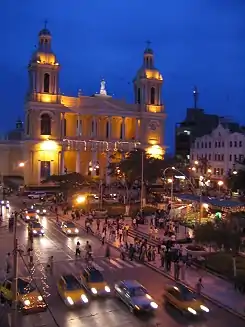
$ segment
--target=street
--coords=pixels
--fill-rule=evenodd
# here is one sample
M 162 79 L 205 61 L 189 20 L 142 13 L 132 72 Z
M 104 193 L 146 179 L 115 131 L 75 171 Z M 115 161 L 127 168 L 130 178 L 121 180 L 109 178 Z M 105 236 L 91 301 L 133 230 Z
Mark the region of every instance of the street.
M 119 253 L 116 249 L 111 248 L 111 257 L 110 261 L 105 258 L 105 248 L 97 238 L 91 235 L 87 235 L 80 231 L 78 237 L 68 237 L 60 231 L 56 225 L 54 217 L 50 216 L 42 219 L 42 223 L 45 229 L 45 235 L 42 237 L 36 237 L 33 244 L 34 252 L 34 259 L 35 267 L 31 272 L 26 264 L 27 256 L 23 256 L 23 260 L 19 257 L 19 276 L 23 277 L 27 277 L 33 274 L 33 280 L 38 286 L 46 297 L 50 309 L 43 313 L 21 316 L 18 327 L 22 327 L 26 326 L 31 327 L 57 327 L 100 326 L 105 324 L 109 327 L 130 326 L 136 327 L 141 326 L 149 327 L 154 326 L 159 322 L 159 327 L 163 326 L 174 327 L 182 326 L 211 327 L 227 327 L 232 325 L 238 327 L 244 326 L 244 321 L 225 311 L 209 303 L 207 303 L 211 311 L 207 318 L 190 319 L 183 316 L 173 308 L 165 307 L 163 301 L 164 286 L 173 283 L 162 275 L 141 264 L 135 262 L 120 260 Z M 116 281 L 123 279 L 137 279 L 140 283 L 144 285 L 159 305 L 157 312 L 154 317 L 137 317 L 131 314 L 125 305 L 113 297 L 106 299 L 93 299 L 87 308 L 68 309 L 61 300 L 57 293 L 56 285 L 57 277 L 64 273 L 73 273 L 78 276 L 86 265 L 82 258 L 75 260 L 75 251 L 76 243 L 79 238 L 82 250 L 87 240 L 92 244 L 95 267 L 102 272 L 105 278 L 112 288 Z M 4 229 L 0 231 L 0 239 L 1 243 L 0 254 L 3 259 L 0 264 L 1 278 L 3 278 L 5 273 L 4 260 L 6 253 L 12 251 L 13 247 L 13 235 Z M 17 232 L 19 245 L 26 253 L 27 243 L 27 225 L 22 221 L 18 221 Z M 52 276 L 45 271 L 45 266 L 50 255 L 54 255 L 54 270 Z

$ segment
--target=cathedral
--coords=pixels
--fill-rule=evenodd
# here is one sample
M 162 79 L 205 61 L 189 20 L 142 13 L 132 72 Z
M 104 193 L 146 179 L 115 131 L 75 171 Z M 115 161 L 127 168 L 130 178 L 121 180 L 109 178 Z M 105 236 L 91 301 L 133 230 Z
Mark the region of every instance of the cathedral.
M 101 81 L 100 91 L 92 96 L 86 96 L 79 90 L 76 98 L 61 94 L 59 85 L 61 65 L 52 47 L 52 35 L 46 27 L 40 31 L 38 45 L 28 64 L 29 84 L 25 105 L 25 118 L 23 126 L 21 121 L 17 121 L 15 131 L 11 132 L 6 140 L 0 141 L 1 160 L 0 165 L 2 176 L 23 176 L 25 185 L 38 185 L 50 175 L 76 172 L 109 182 L 109 173 L 107 168 L 113 154 L 117 154 L 113 160 L 120 160 L 124 154 L 136 148 L 143 148 L 153 156 L 163 156 L 165 152 L 164 139 L 164 126 L 166 115 L 162 99 L 162 91 L 163 77 L 155 67 L 153 50 L 148 46 L 144 51 L 142 64 L 133 81 L 135 103 L 131 104 L 114 98 L 107 93 L 105 80 Z

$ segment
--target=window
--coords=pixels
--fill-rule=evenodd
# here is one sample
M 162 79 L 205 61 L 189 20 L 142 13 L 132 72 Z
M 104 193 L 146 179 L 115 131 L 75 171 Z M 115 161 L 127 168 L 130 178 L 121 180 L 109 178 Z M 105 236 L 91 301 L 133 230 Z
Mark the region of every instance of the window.
M 234 147 L 237 147 L 237 141 L 234 141 Z
M 107 121 L 106 124 L 106 138 L 109 138 L 109 121 Z
M 230 141 L 230 147 L 232 147 L 232 141 Z
M 209 154 L 208 159 L 209 160 L 211 160 L 211 154 Z
M 221 157 L 221 161 L 224 161 L 224 154 L 222 154 Z
M 95 124 L 94 120 L 92 120 L 91 127 L 91 135 L 94 136 L 95 136 Z
M 237 156 L 235 154 L 234 156 L 234 161 L 238 160 L 237 159 Z
M 67 121 L 68 120 L 64 119 L 64 123 L 63 128 L 64 128 L 63 133 L 64 136 L 67 136 Z
M 220 175 L 223 175 L 224 173 L 224 169 L 222 168 L 220 168 Z
M 153 86 L 151 89 L 151 104 L 155 104 L 155 89 Z
M 215 148 L 217 148 L 217 142 L 215 142 Z
M 205 148 L 207 148 L 207 142 L 205 142 Z
M 47 73 L 45 73 L 44 76 L 44 92 L 49 92 L 50 86 L 50 75 Z
M 220 168 L 217 168 L 216 171 L 216 175 L 220 175 Z
M 40 175 L 41 179 L 45 179 L 49 177 L 50 176 L 51 168 L 51 162 L 49 161 L 41 161 L 41 166 Z
M 215 159 L 213 160 L 217 161 L 217 154 L 215 154 Z
M 138 88 L 137 93 L 137 103 L 140 104 L 141 102 L 141 92 L 140 88 Z
M 195 147 L 199 148 L 199 142 L 196 143 L 197 146 Z
M 221 142 L 218 142 L 218 146 L 220 149 L 221 146 Z
M 242 141 L 239 141 L 239 147 L 242 147 Z
M 29 135 L 30 133 L 30 116 L 28 112 L 26 119 L 26 134 Z
M 232 161 L 232 155 L 230 153 L 229 157 L 229 161 Z
M 201 144 L 201 148 L 205 147 L 204 146 L 203 141 Z
M 241 153 L 239 156 L 239 162 L 243 162 L 244 157 Z
M 224 140 L 222 143 L 222 147 L 224 147 Z
M 209 142 L 209 148 L 211 148 L 211 142 Z
M 41 135 L 51 135 L 51 119 L 49 115 L 50 114 L 42 114 L 41 117 Z
M 120 123 L 120 139 L 123 139 L 123 123 Z

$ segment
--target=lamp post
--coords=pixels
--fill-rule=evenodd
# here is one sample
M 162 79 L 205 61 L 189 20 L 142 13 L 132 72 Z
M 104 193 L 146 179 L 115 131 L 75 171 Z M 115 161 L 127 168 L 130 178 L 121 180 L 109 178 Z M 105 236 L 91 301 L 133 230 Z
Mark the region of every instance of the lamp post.
M 143 209 L 144 203 L 144 197 L 143 199 L 144 195 L 144 153 L 142 150 L 141 161 L 141 210 Z
M 221 188 L 221 187 L 224 183 L 224 182 L 220 180 L 221 181 L 218 181 L 219 192 L 219 196 L 222 195 L 220 194 Z
M 174 177 L 171 178 L 170 177 L 167 181 L 169 182 L 167 183 L 171 183 L 171 205 L 172 207 L 173 199 L 173 189 L 174 181 Z
M 18 249 L 17 230 L 17 214 L 15 214 L 14 219 L 14 228 L 13 239 L 14 243 L 13 258 L 13 281 L 12 285 L 13 301 L 13 311 L 12 322 L 11 326 L 13 327 L 17 327 L 18 325 L 17 319 L 18 307 Z

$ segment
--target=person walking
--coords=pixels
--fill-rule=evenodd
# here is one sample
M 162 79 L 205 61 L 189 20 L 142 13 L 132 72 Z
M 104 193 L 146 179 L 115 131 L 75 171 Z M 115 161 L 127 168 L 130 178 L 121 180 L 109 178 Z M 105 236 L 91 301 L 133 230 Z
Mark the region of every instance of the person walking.
M 196 284 L 196 292 L 198 296 L 202 296 L 201 295 L 202 290 L 204 287 L 202 283 L 202 278 L 199 278 L 197 283 Z
M 76 257 L 81 255 L 80 244 L 79 240 L 76 245 L 76 249 L 75 254 Z
M 106 257 L 109 261 L 110 259 L 110 249 L 109 245 L 107 245 L 105 253 L 105 259 Z

